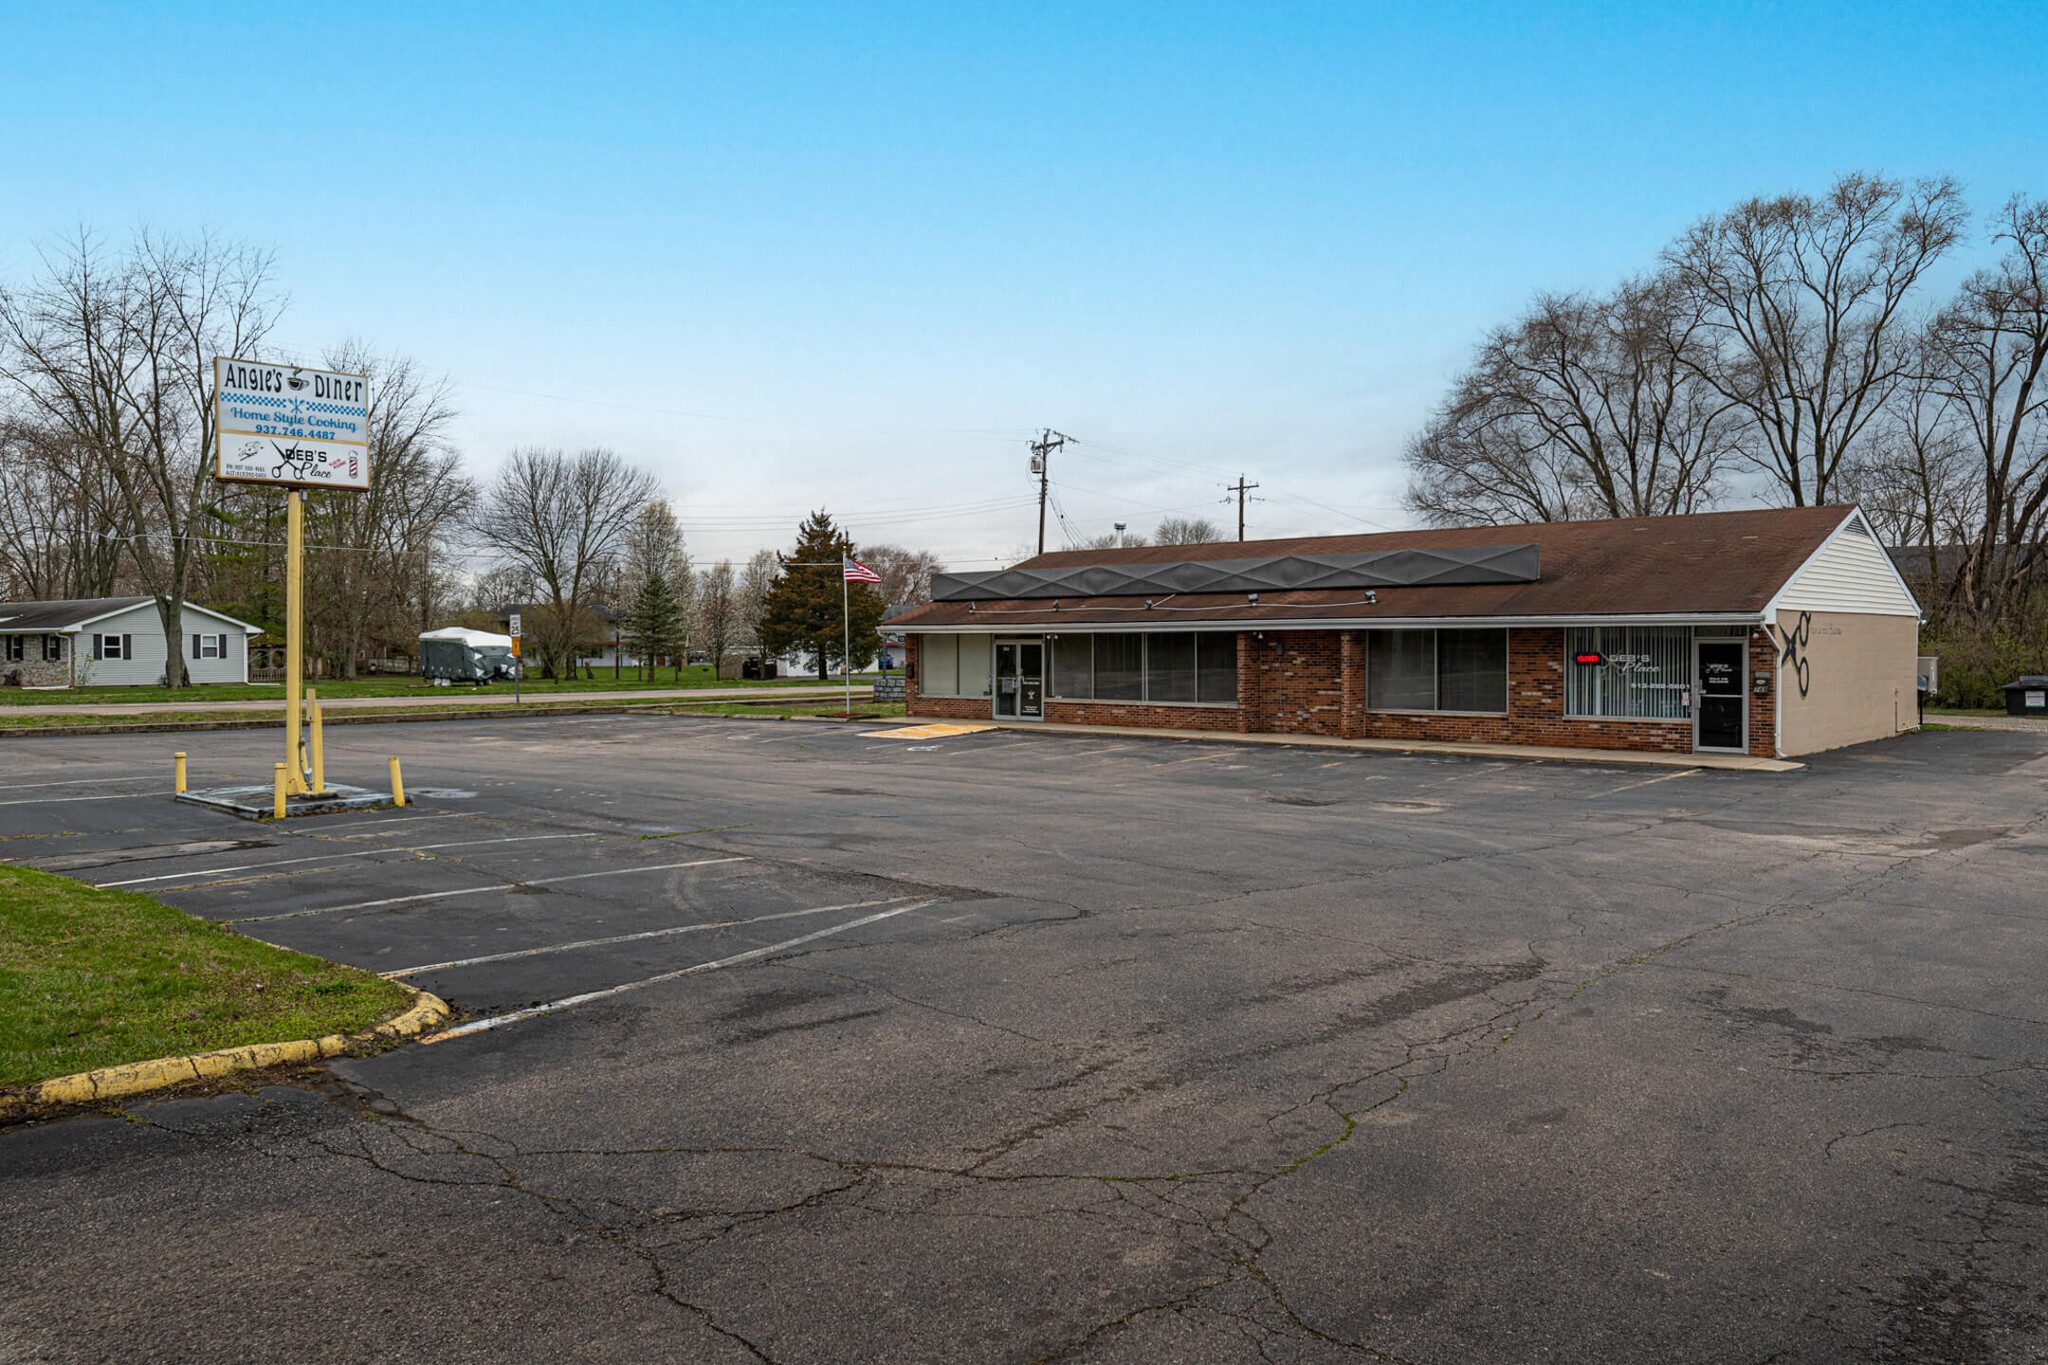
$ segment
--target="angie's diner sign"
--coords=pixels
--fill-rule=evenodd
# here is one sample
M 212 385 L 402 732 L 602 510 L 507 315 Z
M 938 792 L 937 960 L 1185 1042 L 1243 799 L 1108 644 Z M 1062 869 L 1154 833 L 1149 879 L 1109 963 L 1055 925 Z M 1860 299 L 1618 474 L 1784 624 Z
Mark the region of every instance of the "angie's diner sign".
M 216 357 L 216 476 L 224 480 L 268 483 L 288 486 L 363 489 L 368 486 L 368 422 L 369 392 L 367 376 Z

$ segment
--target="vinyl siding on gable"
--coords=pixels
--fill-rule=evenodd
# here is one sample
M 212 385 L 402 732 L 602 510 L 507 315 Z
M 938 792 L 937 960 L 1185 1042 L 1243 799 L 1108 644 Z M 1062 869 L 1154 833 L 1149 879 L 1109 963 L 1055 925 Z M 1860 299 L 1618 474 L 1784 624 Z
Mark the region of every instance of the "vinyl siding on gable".
M 1858 513 L 1821 547 L 1781 590 L 1772 605 L 1780 612 L 1836 612 L 1919 617 L 1919 605 L 1905 587 L 1888 555 L 1864 525 Z
M 107 686 L 156 686 L 165 677 L 165 641 L 160 618 L 153 603 L 143 603 L 86 625 L 72 635 L 73 679 L 80 685 Z M 242 683 L 247 681 L 247 637 L 243 627 L 230 619 L 187 606 L 182 613 L 183 630 L 181 648 L 188 676 L 193 683 Z M 128 635 L 135 657 L 119 659 L 93 659 L 93 636 Z M 194 634 L 226 634 L 228 651 L 225 658 L 191 658 L 191 639 Z

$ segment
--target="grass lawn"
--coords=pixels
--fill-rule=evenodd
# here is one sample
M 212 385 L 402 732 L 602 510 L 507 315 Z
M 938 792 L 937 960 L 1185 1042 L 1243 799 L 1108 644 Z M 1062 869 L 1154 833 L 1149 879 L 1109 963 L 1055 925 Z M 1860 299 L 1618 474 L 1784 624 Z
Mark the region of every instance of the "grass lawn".
M 190 701 L 281 700 L 285 692 L 282 683 L 198 685 L 175 693 L 156 687 L 86 687 L 45 690 L 0 688 L 0 706 L 151 702 L 169 700 Z M 750 687 L 819 686 L 815 677 L 784 677 L 760 683 L 717 679 L 708 664 L 682 668 L 679 680 L 672 669 L 660 668 L 652 681 L 635 678 L 630 670 L 616 680 L 604 669 L 589 679 L 547 681 L 532 677 L 522 681 L 523 696 L 539 699 L 558 692 L 622 691 L 707 687 Z M 444 700 L 453 695 L 513 696 L 513 685 L 503 681 L 484 688 L 437 688 L 425 679 L 408 676 L 376 676 L 347 682 L 329 679 L 310 682 L 323 698 L 374 697 L 418 697 L 422 700 Z M 873 677 L 855 678 L 857 688 Z
M 53 1077 L 162 1056 L 365 1030 L 408 1008 L 411 994 L 374 974 L 250 939 L 137 893 L 95 889 L 77 881 L 24 868 L 0 866 L 0 1086 L 21 1086 Z

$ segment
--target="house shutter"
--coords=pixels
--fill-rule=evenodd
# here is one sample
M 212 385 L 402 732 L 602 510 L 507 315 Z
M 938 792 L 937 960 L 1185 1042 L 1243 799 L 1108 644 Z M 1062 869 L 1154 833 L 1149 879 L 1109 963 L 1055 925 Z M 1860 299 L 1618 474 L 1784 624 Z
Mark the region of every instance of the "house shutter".
M 102 658 L 102 635 L 96 633 L 91 636 L 91 658 L 96 661 Z
M 201 650 L 202 642 L 202 638 L 200 634 L 195 633 L 192 637 L 192 642 L 191 646 L 192 654 L 192 658 L 197 659 L 202 657 Z
M 218 644 L 218 657 L 225 660 L 229 657 L 228 652 L 228 638 L 227 634 L 223 633 L 217 636 Z
M 124 661 L 132 660 L 133 656 L 132 635 L 124 633 L 120 636 L 121 644 L 121 656 Z

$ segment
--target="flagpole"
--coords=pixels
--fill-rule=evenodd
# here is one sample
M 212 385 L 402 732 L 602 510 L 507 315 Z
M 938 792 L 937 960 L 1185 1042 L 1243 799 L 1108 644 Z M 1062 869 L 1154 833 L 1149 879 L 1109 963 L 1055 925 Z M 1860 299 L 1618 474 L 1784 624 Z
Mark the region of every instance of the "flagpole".
M 842 665 L 845 671 L 845 713 L 851 716 L 850 616 L 850 587 L 845 567 L 842 563 L 843 655 Z

